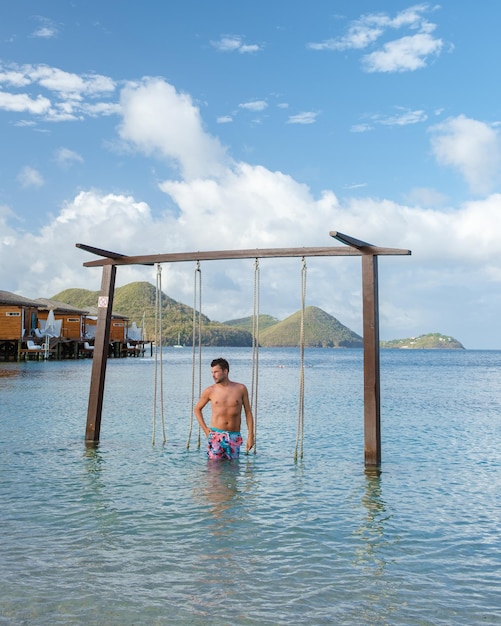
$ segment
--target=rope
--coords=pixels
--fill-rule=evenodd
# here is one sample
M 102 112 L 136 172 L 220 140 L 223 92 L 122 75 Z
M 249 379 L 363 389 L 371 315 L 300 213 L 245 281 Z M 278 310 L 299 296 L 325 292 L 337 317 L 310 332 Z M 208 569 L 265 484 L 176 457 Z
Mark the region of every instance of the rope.
M 154 379 L 153 423 L 152 432 L 152 446 L 155 442 L 157 413 L 157 405 L 160 404 L 161 416 L 161 422 L 163 438 L 163 443 L 166 443 L 164 412 L 163 376 L 162 339 L 162 294 L 161 271 L 161 266 L 159 263 L 157 266 L 155 305 L 155 356 Z
M 299 448 L 299 458 L 303 458 L 304 421 L 304 349 L 305 345 L 304 330 L 305 307 L 306 297 L 306 276 L 307 268 L 304 256 L 302 259 L 301 284 L 301 311 L 300 334 L 299 344 L 300 350 L 300 385 L 299 390 L 298 413 L 297 431 L 294 457 L 294 461 L 297 461 Z
M 260 276 L 259 259 L 255 259 L 253 313 L 252 336 L 252 366 L 251 389 L 251 397 L 250 401 L 254 419 L 254 454 L 256 454 L 257 442 L 257 424 L 258 402 L 258 390 L 259 350 L 259 323 L 260 301 Z
M 192 362 L 191 401 L 190 426 L 186 448 L 189 449 L 193 427 L 193 422 L 195 401 L 196 371 L 197 335 L 198 337 L 198 398 L 201 394 L 202 370 L 202 311 L 201 307 L 202 303 L 202 275 L 199 261 L 197 261 L 194 273 L 194 298 L 193 309 L 192 332 Z M 201 442 L 201 435 L 199 426 L 198 435 L 197 448 L 200 448 Z

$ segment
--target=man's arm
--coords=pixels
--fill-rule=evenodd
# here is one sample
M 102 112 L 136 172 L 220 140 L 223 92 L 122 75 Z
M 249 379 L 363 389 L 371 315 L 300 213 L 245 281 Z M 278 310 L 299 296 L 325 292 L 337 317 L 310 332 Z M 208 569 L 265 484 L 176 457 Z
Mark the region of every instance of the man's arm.
M 254 445 L 254 422 L 253 415 L 251 410 L 247 387 L 244 386 L 243 397 L 243 405 L 246 417 L 247 430 L 248 430 L 246 445 L 246 451 L 249 452 Z
M 199 399 L 194 408 L 194 413 L 197 420 L 204 433 L 208 437 L 210 430 L 206 424 L 203 415 L 202 411 L 205 406 L 209 403 L 210 399 L 210 388 L 206 388 L 203 392 Z

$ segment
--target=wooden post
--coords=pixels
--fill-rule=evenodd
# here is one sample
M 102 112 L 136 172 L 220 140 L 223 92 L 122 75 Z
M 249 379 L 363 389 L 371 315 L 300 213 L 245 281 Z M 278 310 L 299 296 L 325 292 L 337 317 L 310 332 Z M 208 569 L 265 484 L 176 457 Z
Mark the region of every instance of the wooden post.
M 105 265 L 103 271 L 101 289 L 98 301 L 98 313 L 94 347 L 88 407 L 86 433 L 86 442 L 98 443 L 99 441 L 105 381 L 107 359 L 108 355 L 110 332 L 116 272 L 116 265 Z
M 377 255 L 369 254 L 363 254 L 362 259 L 363 306 L 364 371 L 364 441 L 365 467 L 379 466 L 381 462 L 380 402 L 380 360 L 379 327 L 378 286 L 378 262 Z

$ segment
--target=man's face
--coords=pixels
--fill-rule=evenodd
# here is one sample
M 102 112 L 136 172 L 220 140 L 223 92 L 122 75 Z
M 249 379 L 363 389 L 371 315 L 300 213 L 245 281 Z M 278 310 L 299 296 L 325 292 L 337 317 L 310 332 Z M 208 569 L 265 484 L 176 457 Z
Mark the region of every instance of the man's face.
M 227 371 L 222 369 L 221 366 L 218 365 L 211 368 L 212 375 L 213 379 L 216 384 L 226 381 L 228 372 Z

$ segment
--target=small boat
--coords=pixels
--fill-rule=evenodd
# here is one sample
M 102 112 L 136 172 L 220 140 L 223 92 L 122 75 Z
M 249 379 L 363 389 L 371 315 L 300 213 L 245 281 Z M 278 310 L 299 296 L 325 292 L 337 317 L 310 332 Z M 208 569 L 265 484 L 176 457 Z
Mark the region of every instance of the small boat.
M 176 344 L 172 347 L 177 348 L 182 348 L 185 346 L 180 343 L 180 333 L 178 333 L 178 340 L 177 344 Z

